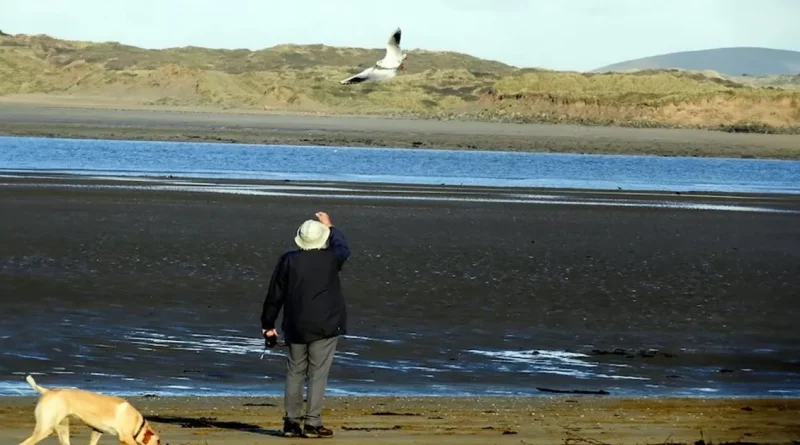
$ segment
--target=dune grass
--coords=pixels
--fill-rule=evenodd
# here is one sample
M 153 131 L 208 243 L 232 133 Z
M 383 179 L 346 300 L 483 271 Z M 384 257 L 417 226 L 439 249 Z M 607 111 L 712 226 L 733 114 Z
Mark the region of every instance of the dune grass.
M 118 104 L 192 107 L 199 106 L 229 109 L 259 109 L 351 115 L 381 115 L 449 119 L 659 127 L 705 128 L 732 131 L 800 133 L 800 89 L 792 88 L 799 81 L 778 75 L 769 79 L 751 78 L 738 82 L 718 75 L 667 70 L 655 70 L 630 73 L 577 73 L 518 68 L 461 54 L 411 50 L 406 70 L 391 82 L 341 86 L 337 81 L 372 64 L 383 55 L 381 49 L 338 48 L 320 45 L 282 45 L 257 51 L 212 49 L 193 47 L 151 50 L 110 42 L 101 43 L 65 41 L 45 36 L 0 36 L 0 95 L 46 94 L 82 98 L 103 98 Z

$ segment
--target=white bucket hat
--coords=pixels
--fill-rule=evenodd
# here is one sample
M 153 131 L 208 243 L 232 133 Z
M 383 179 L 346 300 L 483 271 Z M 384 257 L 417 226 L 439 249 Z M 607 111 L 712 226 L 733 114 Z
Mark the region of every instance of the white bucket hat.
M 330 228 L 318 221 L 314 220 L 306 220 L 298 229 L 294 241 L 301 249 L 306 250 L 321 249 L 327 247 L 327 243 L 330 232 Z

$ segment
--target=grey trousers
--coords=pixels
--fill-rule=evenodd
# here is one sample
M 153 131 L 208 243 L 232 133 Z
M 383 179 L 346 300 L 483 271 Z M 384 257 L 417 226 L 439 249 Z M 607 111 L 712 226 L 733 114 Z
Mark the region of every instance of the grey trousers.
M 300 423 L 304 419 L 306 425 L 315 426 L 322 426 L 321 416 L 324 394 L 326 390 L 329 372 L 332 364 L 338 340 L 338 336 L 332 338 L 315 341 L 309 344 L 290 344 L 287 356 L 287 370 L 284 399 L 285 413 L 284 420 Z M 303 395 L 303 384 L 307 377 L 308 384 L 307 405 L 306 415 L 302 417 Z

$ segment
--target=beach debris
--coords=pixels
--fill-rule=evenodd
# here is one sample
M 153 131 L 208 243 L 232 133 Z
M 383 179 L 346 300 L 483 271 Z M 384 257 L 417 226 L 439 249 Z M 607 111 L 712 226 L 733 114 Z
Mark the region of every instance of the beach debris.
M 746 406 L 741 408 L 742 411 L 750 412 L 754 411 L 752 410 L 754 409 L 748 406 Z
M 421 414 L 415 413 L 401 413 L 389 411 L 379 411 L 377 412 L 373 412 L 372 415 L 375 416 L 421 416 Z
M 592 438 L 583 437 L 574 433 L 570 431 L 566 431 L 566 433 L 569 437 L 564 440 L 565 445 L 574 445 L 578 444 L 595 445 L 610 445 L 606 443 L 596 439 Z
M 592 350 L 592 353 L 596 355 L 627 355 L 627 353 L 624 349 L 618 348 L 611 351 L 596 349 Z
M 730 369 L 724 368 L 723 368 L 718 371 L 720 373 L 733 373 L 734 371 Z
M 147 419 L 152 422 L 180 425 L 181 428 L 213 428 L 230 429 L 244 431 L 259 430 L 262 428 L 258 425 L 234 421 L 220 421 L 215 417 L 202 417 L 194 418 L 190 417 L 168 416 L 151 416 Z
M 644 358 L 653 358 L 659 356 L 666 358 L 673 358 L 677 356 L 671 353 L 663 352 L 653 349 L 645 350 L 641 350 L 637 352 L 625 350 L 621 348 L 617 348 L 611 351 L 607 350 L 595 349 L 592 350 L 592 354 L 597 355 L 611 355 L 624 356 L 627 358 L 634 358 L 637 356 Z
M 276 406 L 275 404 L 271 403 L 246 403 L 242 405 L 246 407 L 272 407 Z
M 753 442 L 744 442 L 740 440 L 735 440 L 731 442 L 720 442 L 716 444 L 717 445 L 764 445 L 763 443 Z M 694 445 L 714 445 L 711 441 L 707 442 L 701 439 L 694 442 Z M 664 444 L 667 445 L 684 445 L 682 444 L 674 443 L 672 444 Z M 745 436 L 752 436 L 752 434 L 748 433 L 744 433 Z M 790 442 L 793 444 L 798 444 L 800 442 L 796 441 Z
M 366 432 L 375 431 L 385 431 L 398 430 L 404 428 L 400 425 L 395 425 L 391 427 L 354 427 L 342 426 L 341 429 L 347 431 L 368 431 Z
M 611 394 L 607 391 L 603 390 L 565 390 L 537 387 L 537 391 L 552 393 L 575 394 L 601 395 L 606 395 Z
M 503 431 L 502 435 L 514 435 L 519 434 L 515 431 L 511 430 L 506 430 L 504 431 Z

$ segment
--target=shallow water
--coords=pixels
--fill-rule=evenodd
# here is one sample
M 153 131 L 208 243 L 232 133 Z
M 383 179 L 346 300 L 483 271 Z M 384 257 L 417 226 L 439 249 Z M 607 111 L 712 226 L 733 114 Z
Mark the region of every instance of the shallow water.
M 498 348 L 476 349 L 452 349 L 446 344 L 409 339 L 378 338 L 353 335 L 342 339 L 330 383 L 330 395 L 421 395 L 444 396 L 491 395 L 542 395 L 538 387 L 590 391 L 605 390 L 616 396 L 674 396 L 800 397 L 799 363 L 786 360 L 786 351 L 752 351 L 727 358 L 722 354 L 699 353 L 683 349 L 668 359 L 635 359 L 619 356 L 609 361 L 591 352 L 591 345 L 582 345 L 579 352 L 568 350 L 530 350 L 519 347 L 521 338 L 506 338 Z M 48 385 L 85 387 L 125 395 L 281 395 L 283 356 L 279 349 L 266 351 L 262 360 L 263 341 L 241 332 L 198 331 L 192 324 L 163 320 L 163 327 L 127 331 L 124 325 L 116 332 L 97 329 L 99 314 L 94 314 L 95 321 L 84 324 L 78 316 L 61 322 L 71 331 L 58 336 L 59 329 L 52 327 L 35 331 L 23 327 L 31 337 L 29 341 L 11 343 L 5 335 L 0 395 L 30 395 L 31 391 L 24 379 L 24 375 L 46 376 L 38 380 Z M 724 364 L 727 360 L 753 367 L 696 366 L 692 361 Z M 53 339 L 43 339 L 49 332 Z
M 615 197 L 606 198 L 593 196 L 567 194 L 545 194 L 493 191 L 489 193 L 478 191 L 445 192 L 434 190 L 426 190 L 398 185 L 390 189 L 365 185 L 350 186 L 343 184 L 336 186 L 292 184 L 288 185 L 239 183 L 230 181 L 216 183 L 203 180 L 161 179 L 95 175 L 32 174 L 20 172 L 10 172 L 0 175 L 0 186 L 12 186 L 18 188 L 127 191 L 172 192 L 184 192 L 213 195 L 234 195 L 272 197 L 288 197 L 306 199 L 321 199 L 357 201 L 453 203 L 578 206 L 618 208 L 666 209 L 759 213 L 800 214 L 800 209 L 777 206 L 756 202 L 735 204 L 713 199 L 687 201 L 656 195 L 635 198 Z M 27 179 L 26 183 L 14 182 L 4 180 Z M 107 182 L 97 185 L 98 180 Z M 32 179 L 45 180 L 38 183 Z
M 800 193 L 800 161 L 636 156 L 517 153 L 490 151 L 465 151 L 293 146 L 275 146 L 173 142 L 84 140 L 16 137 L 0 137 L 0 170 L 65 172 L 86 174 L 143 175 L 167 175 L 214 178 L 316 180 L 433 184 L 641 190 L 751 192 Z

